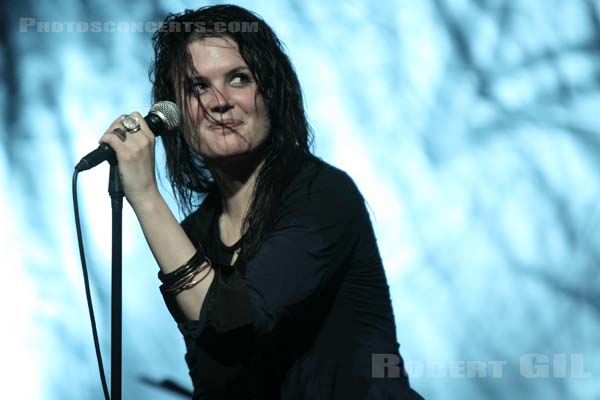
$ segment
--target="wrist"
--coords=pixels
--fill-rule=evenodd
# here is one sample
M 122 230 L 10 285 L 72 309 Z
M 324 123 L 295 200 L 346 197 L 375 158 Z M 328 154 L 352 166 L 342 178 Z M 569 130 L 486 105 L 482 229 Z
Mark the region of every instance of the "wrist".
M 158 190 L 152 190 L 142 195 L 126 198 L 136 213 L 143 212 L 150 212 L 154 211 L 165 204 L 164 200 L 162 196 Z

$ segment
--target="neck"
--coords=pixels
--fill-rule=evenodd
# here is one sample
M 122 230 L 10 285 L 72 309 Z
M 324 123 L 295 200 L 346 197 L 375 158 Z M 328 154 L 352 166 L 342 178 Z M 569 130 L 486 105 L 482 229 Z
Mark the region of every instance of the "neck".
M 249 208 L 254 192 L 254 186 L 259 172 L 264 163 L 264 158 L 252 158 L 254 159 L 238 160 L 234 163 L 212 162 L 208 162 L 207 164 L 214 178 L 221 197 L 222 211 L 222 217 L 241 225 Z

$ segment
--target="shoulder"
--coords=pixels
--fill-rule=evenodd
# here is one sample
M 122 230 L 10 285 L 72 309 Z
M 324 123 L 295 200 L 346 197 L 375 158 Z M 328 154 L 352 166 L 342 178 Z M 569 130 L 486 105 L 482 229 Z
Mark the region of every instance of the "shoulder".
M 361 193 L 352 178 L 344 171 L 316 157 L 310 157 L 304 164 L 282 195 L 282 211 L 289 211 L 298 207 L 321 214 L 326 213 L 337 215 L 348 212 L 353 213 L 365 204 Z

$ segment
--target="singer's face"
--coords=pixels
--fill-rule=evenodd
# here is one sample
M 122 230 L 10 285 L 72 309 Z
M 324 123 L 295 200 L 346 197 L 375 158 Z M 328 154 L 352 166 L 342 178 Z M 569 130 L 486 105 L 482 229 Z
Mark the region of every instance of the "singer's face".
M 191 79 L 188 85 L 184 85 L 186 105 L 191 114 L 185 122 L 189 124 L 191 133 L 186 139 L 191 147 L 208 161 L 230 158 L 251 153 L 264 143 L 269 133 L 270 123 L 267 110 L 262 98 L 257 92 L 257 86 L 252 73 L 241 56 L 236 43 L 228 38 L 205 38 L 191 42 L 188 46 L 195 70 L 190 73 Z

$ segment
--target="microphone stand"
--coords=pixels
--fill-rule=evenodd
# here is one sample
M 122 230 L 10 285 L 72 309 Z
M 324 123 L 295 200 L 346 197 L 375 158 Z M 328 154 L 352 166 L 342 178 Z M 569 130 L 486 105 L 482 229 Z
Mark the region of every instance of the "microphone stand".
M 110 162 L 109 184 L 108 191 L 111 199 L 112 217 L 112 249 L 111 298 L 111 400 L 122 400 L 122 378 L 121 374 L 122 368 L 122 212 L 124 192 L 122 188 L 118 164 L 115 156 Z

